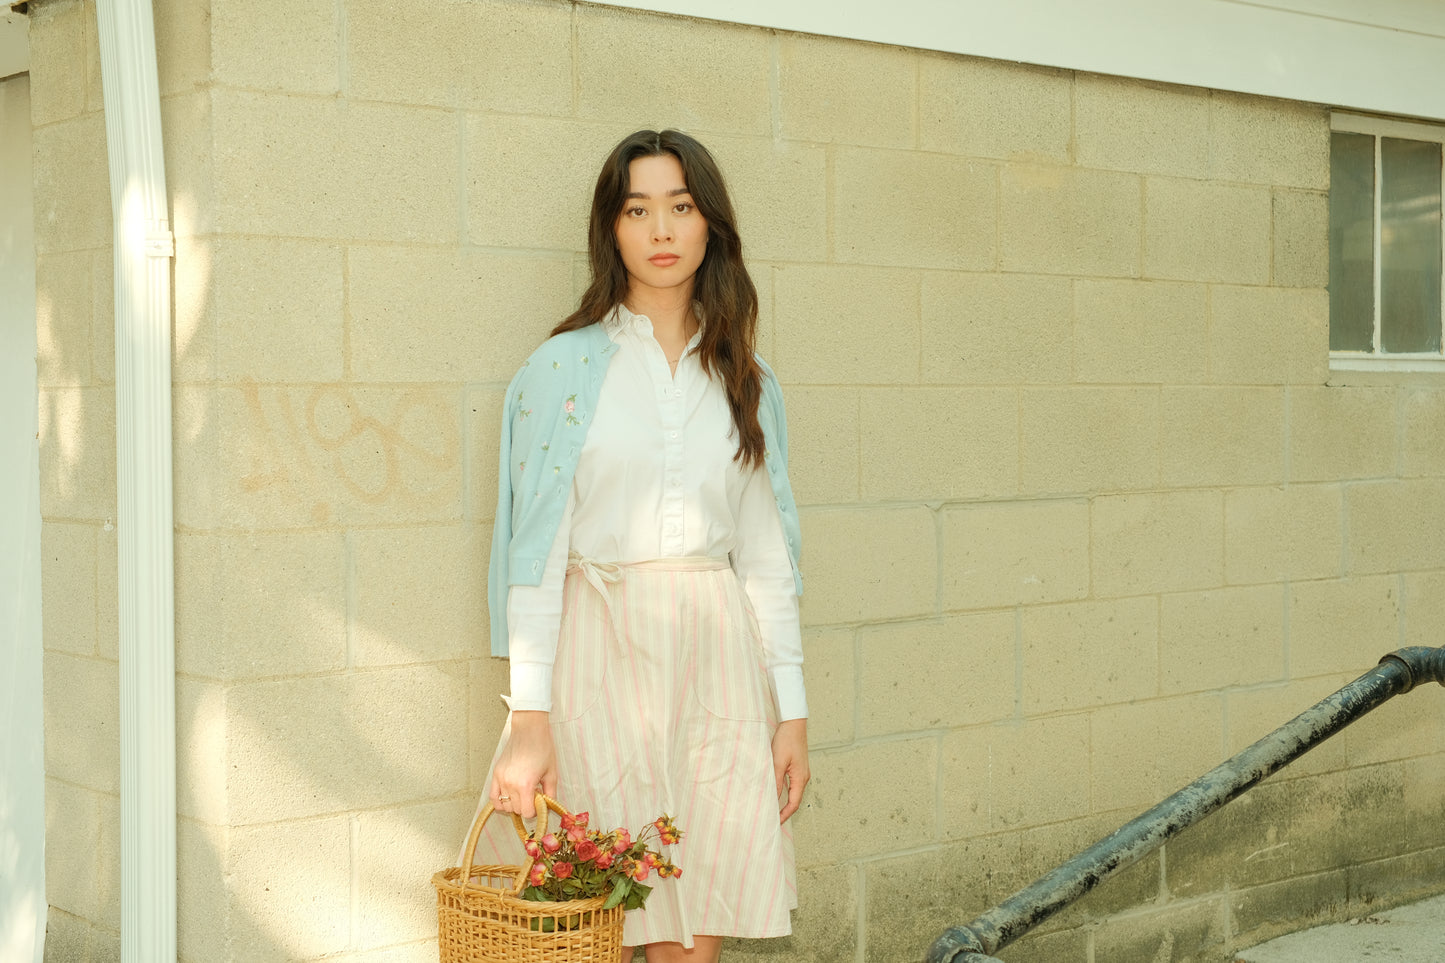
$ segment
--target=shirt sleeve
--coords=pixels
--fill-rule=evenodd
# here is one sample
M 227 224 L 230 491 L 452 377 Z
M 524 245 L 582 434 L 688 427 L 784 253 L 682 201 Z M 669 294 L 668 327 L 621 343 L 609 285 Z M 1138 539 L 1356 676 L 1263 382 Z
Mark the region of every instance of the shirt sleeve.
M 740 499 L 733 563 L 757 618 L 767 666 L 778 707 L 780 721 L 807 717 L 808 713 L 802 668 L 803 659 L 798 601 L 791 560 L 786 544 L 776 500 L 766 470 L 755 470 L 748 478 Z
M 540 585 L 510 585 L 507 598 L 507 617 L 510 663 L 510 697 L 502 697 L 512 711 L 551 711 L 552 677 L 562 617 L 562 595 L 570 545 L 571 525 L 575 499 L 570 493 L 542 574 Z

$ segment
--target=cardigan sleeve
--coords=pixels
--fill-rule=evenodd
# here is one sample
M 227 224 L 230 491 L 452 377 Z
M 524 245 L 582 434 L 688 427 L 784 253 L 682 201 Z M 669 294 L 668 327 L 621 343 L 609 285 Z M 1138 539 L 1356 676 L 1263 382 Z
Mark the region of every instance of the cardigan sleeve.
M 512 711 L 551 711 L 552 676 L 562 617 L 562 597 L 570 543 L 571 519 L 576 499 L 569 495 L 562 519 L 548 555 L 540 584 L 535 586 L 520 584 L 510 586 L 506 605 L 509 636 L 511 696 L 504 699 Z

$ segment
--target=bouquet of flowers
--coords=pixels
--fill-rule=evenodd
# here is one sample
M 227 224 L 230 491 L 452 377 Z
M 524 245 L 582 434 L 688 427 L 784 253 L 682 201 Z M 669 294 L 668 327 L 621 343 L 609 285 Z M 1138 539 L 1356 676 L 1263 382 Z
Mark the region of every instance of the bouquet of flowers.
M 535 830 L 522 842 L 531 862 L 527 876 L 527 885 L 520 894 L 523 899 L 543 902 L 587 899 L 606 895 L 604 910 L 620 905 L 629 910 L 643 907 L 652 887 L 645 882 L 654 871 L 660 879 L 681 877 L 681 870 L 648 845 L 653 840 L 672 846 L 681 840 L 683 834 L 665 813 L 634 839 L 625 827 L 606 832 L 588 829 L 589 812 L 561 815 L 561 832 L 548 832 L 538 838 Z

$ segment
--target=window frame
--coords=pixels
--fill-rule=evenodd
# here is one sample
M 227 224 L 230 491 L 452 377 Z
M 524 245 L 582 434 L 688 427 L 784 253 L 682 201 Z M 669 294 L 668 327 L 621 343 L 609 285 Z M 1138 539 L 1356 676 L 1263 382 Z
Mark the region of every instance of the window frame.
M 1445 209 L 1442 209 L 1441 303 L 1442 345 L 1439 352 L 1413 353 L 1382 353 L 1381 348 L 1381 191 L 1382 138 L 1387 137 L 1440 144 L 1445 154 L 1445 125 L 1336 111 L 1331 114 L 1330 133 L 1353 133 L 1374 137 L 1373 256 L 1373 339 L 1375 348 L 1373 352 L 1334 350 L 1329 351 L 1330 370 L 1349 371 L 1427 371 L 1445 373 Z M 1445 157 L 1442 157 L 1441 178 L 1442 208 L 1445 208 Z

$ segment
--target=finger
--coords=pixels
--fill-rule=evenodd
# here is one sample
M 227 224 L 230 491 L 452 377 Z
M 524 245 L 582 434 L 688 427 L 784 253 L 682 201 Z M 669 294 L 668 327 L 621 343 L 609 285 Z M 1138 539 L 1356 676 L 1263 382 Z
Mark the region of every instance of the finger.
M 788 800 L 781 815 L 781 821 L 784 822 L 797 811 L 800 806 L 804 788 L 807 781 L 807 774 L 800 775 L 795 773 L 789 777 L 789 793 Z
M 779 796 L 783 794 L 785 786 L 785 779 L 788 767 L 786 762 L 776 759 L 774 760 L 775 780 L 775 794 Z
M 535 797 L 533 790 L 524 790 L 517 788 L 512 791 L 512 797 L 513 810 L 525 818 L 534 818 L 536 814 Z

